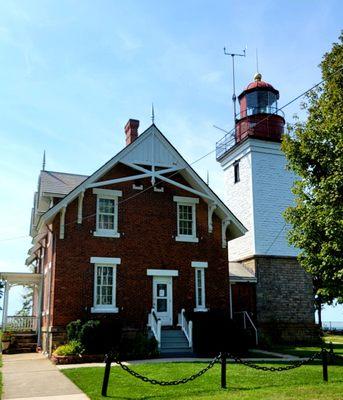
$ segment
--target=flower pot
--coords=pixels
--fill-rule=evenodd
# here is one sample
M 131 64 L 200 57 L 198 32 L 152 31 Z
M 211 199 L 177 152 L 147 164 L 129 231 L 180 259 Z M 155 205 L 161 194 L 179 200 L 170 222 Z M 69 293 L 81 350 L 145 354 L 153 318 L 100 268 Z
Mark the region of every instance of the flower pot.
M 8 341 L 6 340 L 7 341 L 2 341 L 2 349 L 3 351 L 6 350 L 10 347 L 11 342 L 9 339 Z

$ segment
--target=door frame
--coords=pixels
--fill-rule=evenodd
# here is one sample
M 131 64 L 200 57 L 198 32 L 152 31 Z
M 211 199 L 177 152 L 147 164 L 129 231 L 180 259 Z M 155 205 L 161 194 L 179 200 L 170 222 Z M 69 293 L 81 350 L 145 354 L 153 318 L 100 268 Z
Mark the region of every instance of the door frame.
M 155 308 L 157 316 L 158 316 L 157 308 L 156 305 L 156 301 L 157 297 L 156 292 L 157 284 L 159 283 L 166 284 L 167 286 L 167 317 L 162 317 L 161 320 L 161 325 L 164 326 L 173 326 L 173 281 L 172 276 L 161 276 L 155 275 L 154 277 L 153 275 L 152 294 L 152 303 L 154 308 Z M 162 318 L 168 319 L 164 322 Z

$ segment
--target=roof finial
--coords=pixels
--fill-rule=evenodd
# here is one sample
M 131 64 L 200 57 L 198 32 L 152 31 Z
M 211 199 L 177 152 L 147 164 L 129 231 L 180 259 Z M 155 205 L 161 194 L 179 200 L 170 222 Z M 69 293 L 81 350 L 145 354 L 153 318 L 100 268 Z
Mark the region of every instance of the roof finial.
M 153 125 L 154 123 L 155 117 L 154 108 L 154 104 L 152 103 L 151 117 L 152 123 Z
M 46 152 L 44 149 L 43 156 L 42 167 L 42 171 L 45 171 L 46 161 Z
M 262 76 L 260 72 L 259 71 L 259 65 L 258 54 L 258 50 L 256 47 L 256 74 L 254 76 L 254 80 L 256 81 L 260 81 L 262 80 Z

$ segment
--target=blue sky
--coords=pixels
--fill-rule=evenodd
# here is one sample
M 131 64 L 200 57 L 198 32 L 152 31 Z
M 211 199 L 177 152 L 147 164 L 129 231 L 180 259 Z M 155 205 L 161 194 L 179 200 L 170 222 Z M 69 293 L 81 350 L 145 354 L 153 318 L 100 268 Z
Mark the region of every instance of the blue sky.
M 78 0 L 40 1 L 10 0 L 0 4 L 0 142 L 2 153 L 0 160 L 0 270 L 25 270 L 24 261 L 31 241 L 27 238 L 32 198 L 41 166 L 43 149 L 47 150 L 47 169 L 85 174 L 90 174 L 121 149 L 124 145 L 123 127 L 129 118 L 140 119 L 142 132 L 150 123 L 151 102 L 155 104 L 156 124 L 190 163 L 213 149 L 223 134 L 213 124 L 229 130 L 232 126 L 232 106 L 231 59 L 223 55 L 223 45 L 236 52 L 248 45 L 247 58 L 237 60 L 237 94 L 251 80 L 256 71 L 255 51 L 258 47 L 260 69 L 264 78 L 280 90 L 280 106 L 320 80 L 319 61 L 339 35 L 343 18 L 342 1 L 230 1 L 191 0 L 185 1 L 94 1 Z M 212 154 L 193 166 L 205 178 L 208 169 L 211 186 L 223 196 L 223 175 Z M 342 309 L 325 312 L 328 319 L 343 320 Z M 299 101 L 285 110 L 289 121 L 299 109 Z

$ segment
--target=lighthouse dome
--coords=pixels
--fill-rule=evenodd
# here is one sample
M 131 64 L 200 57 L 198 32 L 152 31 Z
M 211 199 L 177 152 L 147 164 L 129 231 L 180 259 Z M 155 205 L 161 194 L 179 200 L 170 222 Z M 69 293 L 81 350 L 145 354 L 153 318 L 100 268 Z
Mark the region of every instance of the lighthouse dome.
M 249 92 L 256 90 L 266 90 L 270 91 L 274 93 L 279 97 L 279 92 L 269 83 L 262 80 L 262 76 L 260 73 L 256 73 L 254 77 L 254 81 L 248 84 L 246 88 L 244 90 L 239 97 L 240 98 Z
M 240 106 L 240 112 L 236 116 L 236 143 L 240 142 L 248 137 L 252 137 L 267 140 L 280 141 L 283 131 L 285 122 L 283 113 L 278 108 L 279 91 L 274 88 L 270 83 L 263 81 L 261 73 L 256 73 L 254 77 L 254 81 L 249 84 L 238 97 Z

